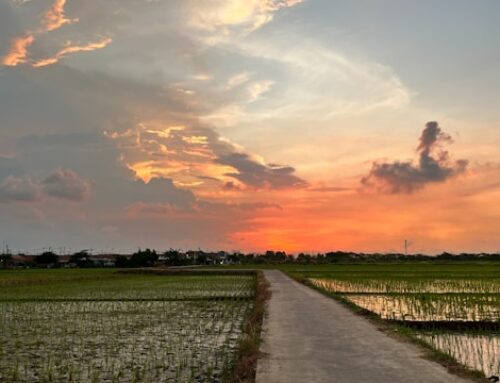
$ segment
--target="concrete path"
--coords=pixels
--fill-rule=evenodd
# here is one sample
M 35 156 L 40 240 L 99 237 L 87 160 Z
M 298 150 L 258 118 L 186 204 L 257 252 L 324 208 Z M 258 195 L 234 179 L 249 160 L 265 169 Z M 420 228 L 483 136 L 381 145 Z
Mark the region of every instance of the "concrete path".
M 468 381 L 449 374 L 444 368 L 436 363 L 422 359 L 420 350 L 411 344 L 403 343 L 391 338 L 379 331 L 365 319 L 354 314 L 334 300 L 324 296 L 312 289 L 294 281 L 277 270 L 265 271 L 265 275 L 271 285 L 272 295 L 268 309 L 268 315 L 264 323 L 264 342 L 262 351 L 267 354 L 258 362 L 256 383 L 314 383 L 318 382 L 341 383 L 463 383 Z

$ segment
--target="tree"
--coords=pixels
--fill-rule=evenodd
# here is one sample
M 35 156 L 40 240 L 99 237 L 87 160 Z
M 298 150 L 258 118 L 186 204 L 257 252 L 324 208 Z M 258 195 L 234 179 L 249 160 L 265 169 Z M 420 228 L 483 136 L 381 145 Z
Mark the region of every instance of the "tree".
M 436 257 L 437 259 L 446 260 L 452 260 L 454 257 L 454 255 L 450 253 L 446 252 L 443 252 L 443 253 L 439 255 Z
M 0 268 L 5 268 L 9 267 L 12 263 L 12 255 L 9 253 L 2 253 L 4 254 L 0 254 Z
M 149 267 L 154 265 L 158 259 L 158 256 L 155 250 L 146 249 L 145 251 L 140 250 L 132 255 L 132 256 L 128 261 L 129 267 Z
M 90 267 L 94 265 L 92 261 L 89 259 L 89 255 L 87 251 L 81 251 L 71 255 L 69 261 L 70 263 L 74 263 L 79 267 Z
M 164 253 L 165 261 L 166 264 L 172 266 L 181 266 L 187 264 L 187 260 L 186 257 L 177 250 L 173 249 L 170 249 Z
M 311 263 L 311 259 L 312 259 L 311 255 L 309 254 L 300 253 L 297 257 L 296 261 L 301 264 L 307 264 Z
M 125 256 L 121 255 L 118 255 L 115 260 L 115 267 L 121 268 L 128 267 L 128 260 Z
M 39 265 L 45 265 L 45 266 L 58 264 L 59 262 L 59 257 L 54 253 L 50 251 L 43 253 L 35 258 L 35 263 Z

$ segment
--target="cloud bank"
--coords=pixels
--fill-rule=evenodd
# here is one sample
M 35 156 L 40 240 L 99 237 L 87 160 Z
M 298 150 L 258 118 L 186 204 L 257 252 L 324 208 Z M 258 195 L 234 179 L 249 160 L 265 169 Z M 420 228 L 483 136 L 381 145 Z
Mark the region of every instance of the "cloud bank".
M 57 199 L 75 202 L 80 202 L 87 198 L 90 192 L 90 183 L 71 170 L 61 169 L 57 169 L 41 181 L 31 176 L 25 176 L 19 177 L 11 175 L 7 177 L 0 182 L 0 203 L 31 202 L 38 202 L 44 197 L 52 197 Z
M 46 195 L 57 198 L 73 201 L 82 201 L 90 194 L 90 187 L 89 182 L 83 179 L 77 174 L 71 170 L 59 169 L 51 174 L 42 181 L 43 189 Z
M 229 172 L 224 175 L 234 178 L 243 184 L 252 188 L 259 189 L 265 188 L 272 189 L 292 188 L 303 187 L 307 185 L 305 181 L 295 175 L 295 170 L 293 167 L 274 164 L 269 164 L 261 163 L 253 159 L 248 155 L 244 153 L 232 153 L 219 157 L 215 162 L 235 168 L 236 172 Z M 231 183 L 227 183 L 226 186 L 231 185 Z
M 453 142 L 451 136 L 442 131 L 437 122 L 432 121 L 427 123 L 420 137 L 417 149 L 419 156 L 418 164 L 415 164 L 411 161 L 396 161 L 391 163 L 383 162 L 374 162 L 368 175 L 361 180 L 363 185 L 374 187 L 382 191 L 390 193 L 411 193 L 420 189 L 431 183 L 445 182 L 449 179 L 465 172 L 468 165 L 468 161 L 462 159 L 451 162 L 449 153 L 443 149 L 443 144 L 449 144 Z
M 138 124 L 135 128 L 124 131 L 106 132 L 107 137 L 114 141 L 121 151 L 123 163 L 134 172 L 137 178 L 147 181 L 156 177 L 172 178 L 177 186 L 199 190 L 217 188 L 225 190 L 240 191 L 247 189 L 279 189 L 304 187 L 308 183 L 295 174 L 295 168 L 285 165 L 267 164 L 256 156 L 246 153 L 244 149 L 226 139 L 213 129 L 201 126 L 191 125 L 167 125 L 163 122 L 153 121 L 146 121 Z
M 39 200 L 41 195 L 41 189 L 39 183 L 31 177 L 21 177 L 9 176 L 0 182 L 0 203 L 25 202 L 33 202 Z

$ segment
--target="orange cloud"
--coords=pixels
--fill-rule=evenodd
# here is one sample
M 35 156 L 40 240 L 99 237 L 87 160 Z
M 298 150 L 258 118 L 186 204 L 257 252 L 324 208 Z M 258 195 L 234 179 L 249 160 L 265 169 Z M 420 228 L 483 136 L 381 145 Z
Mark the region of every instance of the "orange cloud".
M 127 167 L 134 172 L 136 177 L 147 183 L 152 179 L 156 177 L 160 177 L 173 178 L 177 179 L 181 174 L 190 170 L 190 166 L 187 162 L 172 160 L 168 160 L 160 161 L 150 160 L 148 161 L 143 161 L 127 164 Z
M 51 7 L 42 15 L 42 19 L 41 26 L 33 32 L 29 32 L 23 37 L 13 39 L 10 50 L 3 58 L 2 63 L 7 66 L 16 66 L 20 64 L 28 63 L 28 47 L 33 44 L 37 35 L 53 31 L 58 29 L 67 24 L 77 23 L 80 19 L 76 18 L 71 19 L 66 17 L 64 8 L 66 4 L 66 0 L 55 0 Z M 36 61 L 30 65 L 34 67 L 41 67 L 57 63 L 60 59 L 69 54 L 80 52 L 87 52 L 106 47 L 112 41 L 109 37 L 100 41 L 82 46 L 72 46 L 68 45 L 54 55 L 48 58 Z
M 27 60 L 28 48 L 34 41 L 34 34 L 27 34 L 26 36 L 14 39 L 11 44 L 9 51 L 5 57 L 3 58 L 2 63 L 7 66 L 13 66 L 13 67 L 26 62 Z
M 106 136 L 114 141 L 122 151 L 122 161 L 129 169 L 133 171 L 136 177 L 146 182 L 155 177 L 164 177 L 171 178 L 179 187 L 196 188 L 198 194 L 209 195 L 214 194 L 233 192 L 247 188 L 254 190 L 258 189 L 289 188 L 304 187 L 307 183 L 296 175 L 294 167 L 267 163 L 258 157 L 246 154 L 243 149 L 238 147 L 208 128 L 189 126 L 176 126 L 164 127 L 162 122 L 151 121 L 138 124 L 135 129 L 131 129 L 121 132 L 105 132 Z
M 61 59 L 70 54 L 81 52 L 87 52 L 96 50 L 104 48 L 112 42 L 112 38 L 107 38 L 100 41 L 91 43 L 81 46 L 73 46 L 69 45 L 64 48 L 51 57 L 37 61 L 32 64 L 33 67 L 41 67 L 54 64 L 58 62 Z
M 54 4 L 53 4 L 49 10 L 47 10 L 43 16 L 43 30 L 49 32 L 58 29 L 64 25 L 74 23 L 79 21 L 79 18 L 70 19 L 65 16 L 64 7 L 66 3 L 66 0 L 55 0 Z
M 182 139 L 186 143 L 195 145 L 197 144 L 204 145 L 208 143 L 208 138 L 204 136 L 183 136 Z

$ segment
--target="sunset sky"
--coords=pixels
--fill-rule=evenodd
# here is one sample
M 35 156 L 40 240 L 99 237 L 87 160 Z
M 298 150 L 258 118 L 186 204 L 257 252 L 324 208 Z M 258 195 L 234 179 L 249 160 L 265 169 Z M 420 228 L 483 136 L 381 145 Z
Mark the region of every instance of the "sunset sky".
M 402 251 L 405 238 L 410 241 L 410 252 L 500 252 L 500 2 L 496 0 L 224 0 L 0 0 L 0 240 L 16 250 L 33 251 L 46 247 L 130 252 L 138 247 L 252 251 L 283 250 L 287 252 L 345 250 L 372 252 Z

